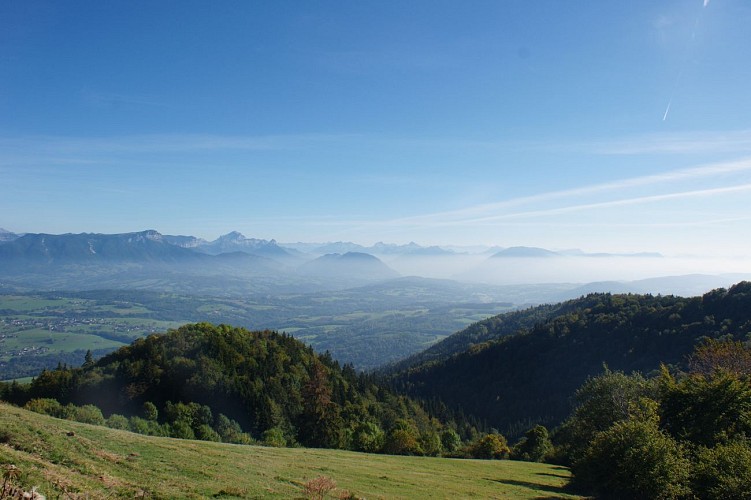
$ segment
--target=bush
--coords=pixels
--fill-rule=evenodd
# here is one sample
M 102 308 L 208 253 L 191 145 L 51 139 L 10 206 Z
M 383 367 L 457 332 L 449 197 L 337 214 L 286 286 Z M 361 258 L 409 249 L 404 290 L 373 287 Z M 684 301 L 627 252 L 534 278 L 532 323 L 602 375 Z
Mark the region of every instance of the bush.
M 75 421 L 95 425 L 105 426 L 105 420 L 100 409 L 93 405 L 89 404 L 78 407 L 74 407 L 72 412 L 68 418 Z
M 518 460 L 537 462 L 543 461 L 553 453 L 553 446 L 550 440 L 547 428 L 541 425 L 537 425 L 525 433 L 525 435 L 514 447 L 512 451 L 511 458 Z
M 473 458 L 484 459 L 499 459 L 508 458 L 510 451 L 506 438 L 498 433 L 491 433 L 481 438 L 470 447 L 470 454 Z
M 700 375 L 691 375 L 677 382 L 665 377 L 663 384 L 662 413 L 664 424 L 668 431 L 677 438 L 708 447 L 731 440 L 736 437 L 751 435 L 751 385 L 746 379 L 728 372 L 721 371 L 708 376 Z
M 238 422 L 230 419 L 223 414 L 219 414 L 216 420 L 215 430 L 220 435 L 222 442 L 240 444 L 252 444 L 253 440 L 251 436 L 243 431 Z
M 461 447 L 462 443 L 461 438 L 458 433 L 454 430 L 450 428 L 447 428 L 442 431 L 441 436 L 441 441 L 443 449 L 446 453 L 454 453 Z
M 24 409 L 38 413 L 47 415 L 59 418 L 63 418 L 63 407 L 57 400 L 50 398 L 37 398 L 29 401 L 24 405 Z
M 114 414 L 107 418 L 106 423 L 107 427 L 115 429 L 124 430 L 130 430 L 128 419 L 122 415 L 118 414 Z
M 738 498 L 751 498 L 751 445 L 746 442 L 738 441 L 727 444 L 719 445 L 710 449 L 702 449 L 697 455 L 694 478 L 694 491 L 700 498 L 708 500 Z
M 556 432 L 556 448 L 557 460 L 568 466 L 581 458 L 597 433 L 608 429 L 617 422 L 627 420 L 630 416 L 630 407 L 644 397 L 650 397 L 654 391 L 654 384 L 638 374 L 627 375 L 621 372 L 612 372 L 606 369 L 604 373 L 588 379 L 577 391 L 575 395 L 576 407 L 572 414 Z
M 278 427 L 274 427 L 264 431 L 262 436 L 263 444 L 267 446 L 276 447 L 285 447 L 287 444 L 287 440 L 284 435 L 284 432 Z
M 195 434 L 197 439 L 205 441 L 221 442 L 222 440 L 220 435 L 213 429 L 209 425 L 201 424 L 196 430 Z
M 354 432 L 352 440 L 352 447 L 357 451 L 361 451 L 371 453 L 379 452 L 383 447 L 385 443 L 385 435 L 382 429 L 375 422 L 365 422 L 358 425 Z
M 157 421 L 159 413 L 157 408 L 155 404 L 147 400 L 142 407 L 143 415 L 146 420 L 153 421 Z
M 142 418 L 133 416 L 129 420 L 129 426 L 131 431 L 136 433 L 154 436 L 166 436 L 170 435 L 170 430 L 168 425 L 162 426 L 154 421 L 149 421 Z
M 306 497 L 313 500 L 322 500 L 328 493 L 336 488 L 336 482 L 332 479 L 326 476 L 319 476 L 304 484 L 303 486 Z
M 631 499 L 638 498 L 661 499 L 679 498 L 689 494 L 690 463 L 685 456 L 683 449 L 670 436 L 658 430 L 656 418 L 646 420 L 628 420 L 616 423 L 609 429 L 598 434 L 587 450 L 584 456 L 572 466 L 574 486 L 583 489 L 599 498 L 610 499 Z
M 171 425 L 170 436 L 175 438 L 182 439 L 196 439 L 195 433 L 189 423 L 182 420 L 175 422 Z
M 399 428 L 394 429 L 387 435 L 384 446 L 384 452 L 388 454 L 399 455 L 416 455 L 420 456 L 424 454 L 417 437 L 415 433 L 410 430 Z
M 443 450 L 441 439 L 439 434 L 434 429 L 429 429 L 420 435 L 420 445 L 423 451 L 426 456 L 437 456 L 441 454 Z

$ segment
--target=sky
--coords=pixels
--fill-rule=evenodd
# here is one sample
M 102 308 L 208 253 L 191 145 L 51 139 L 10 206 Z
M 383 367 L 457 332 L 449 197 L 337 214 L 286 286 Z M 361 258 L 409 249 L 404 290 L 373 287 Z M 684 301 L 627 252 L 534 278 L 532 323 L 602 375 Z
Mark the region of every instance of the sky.
M 352 241 L 366 245 L 379 241 L 431 245 L 537 246 L 554 249 L 580 248 L 590 252 L 660 252 L 664 255 L 751 259 L 751 4 L 747 0 L 573 1 L 548 0 L 396 1 L 74 1 L 11 0 L 0 3 L 0 227 L 14 232 L 113 233 L 155 229 L 165 234 L 188 234 L 210 239 L 236 229 L 247 236 L 290 242 Z

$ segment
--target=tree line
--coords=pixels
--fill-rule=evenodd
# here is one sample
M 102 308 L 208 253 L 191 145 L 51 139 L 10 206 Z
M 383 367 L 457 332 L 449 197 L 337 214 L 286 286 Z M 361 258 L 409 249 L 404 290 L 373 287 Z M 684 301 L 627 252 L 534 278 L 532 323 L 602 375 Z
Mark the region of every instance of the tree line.
M 444 410 L 440 417 L 412 398 L 397 394 L 378 382 L 374 375 L 356 372 L 351 365 L 340 366 L 328 353 L 320 355 L 290 336 L 272 331 L 251 332 L 242 328 L 198 322 L 158 335 L 142 338 L 96 361 L 89 352 L 81 367 L 60 366 L 53 370 L 44 370 L 29 384 L 0 384 L 0 398 L 41 413 L 152 435 L 251 444 L 337 448 L 396 454 L 502 457 L 512 452 L 502 435 L 487 438 L 467 419 Z M 488 452 L 488 439 L 497 445 Z

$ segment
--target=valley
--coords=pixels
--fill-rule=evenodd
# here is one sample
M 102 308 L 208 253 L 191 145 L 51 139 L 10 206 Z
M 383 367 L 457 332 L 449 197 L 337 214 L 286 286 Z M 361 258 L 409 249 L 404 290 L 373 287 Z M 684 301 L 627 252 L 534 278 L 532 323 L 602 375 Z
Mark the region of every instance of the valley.
M 204 321 L 242 326 L 253 329 L 269 329 L 287 332 L 321 352 L 328 351 L 342 363 L 353 363 L 357 369 L 370 370 L 415 353 L 471 323 L 509 310 L 515 306 L 511 303 L 493 299 L 488 289 L 476 288 L 436 280 L 400 279 L 390 283 L 339 291 L 274 296 L 230 297 L 195 296 L 140 290 L 110 290 L 83 292 L 50 292 L 0 294 L 0 380 L 33 376 L 43 368 L 54 368 L 59 362 L 78 367 L 88 349 L 98 357 L 143 336 L 168 330 L 189 322 Z
M 616 2 L 437 2 L 433 0 L 332 2 L 57 2 L 25 0 L 0 5 L 0 500 L 283 498 L 317 500 L 454 499 L 751 500 L 751 94 L 747 91 L 751 14 L 748 2 L 719 0 Z

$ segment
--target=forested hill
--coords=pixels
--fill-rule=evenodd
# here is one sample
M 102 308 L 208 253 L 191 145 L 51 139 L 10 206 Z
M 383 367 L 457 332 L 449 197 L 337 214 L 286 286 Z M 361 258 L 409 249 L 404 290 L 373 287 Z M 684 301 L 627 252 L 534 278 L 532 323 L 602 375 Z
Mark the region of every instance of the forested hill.
M 697 342 L 704 337 L 718 338 L 723 337 L 746 341 L 751 331 L 751 282 L 742 282 L 728 289 L 717 289 L 701 297 L 687 298 L 668 296 L 593 294 L 564 304 L 565 312 L 511 336 L 505 334 L 506 322 L 501 315 L 496 323 L 501 332 L 489 331 L 483 335 L 505 335 L 497 340 L 474 346 L 467 351 L 439 362 L 428 362 L 405 370 L 392 377 L 396 388 L 424 398 L 438 398 L 450 406 L 459 406 L 467 413 L 512 436 L 538 422 L 551 426 L 558 424 L 570 411 L 571 396 L 588 377 L 602 372 L 604 363 L 612 370 L 651 372 L 661 363 L 682 365 Z M 495 323 L 491 320 L 480 324 L 487 328 Z
M 537 324 L 542 323 L 576 308 L 580 307 L 580 301 L 572 300 L 560 303 L 541 305 L 497 315 L 487 319 L 473 323 L 466 328 L 449 336 L 433 345 L 427 349 L 389 366 L 384 371 L 390 373 L 394 373 L 405 370 L 412 366 L 422 365 L 426 363 L 443 361 L 454 355 L 464 352 L 476 345 L 499 339 L 508 335 L 526 333 Z
M 351 366 L 341 367 L 327 355 L 318 355 L 310 348 L 290 336 L 269 331 L 251 332 L 241 328 L 201 323 L 185 326 L 167 333 L 139 339 L 95 362 L 91 359 L 81 368 L 45 371 L 35 378 L 30 387 L 0 384 L 0 398 L 20 405 L 36 398 L 52 398 L 63 404 L 96 405 L 106 416 L 114 414 L 147 418 L 175 437 L 199 435 L 202 423 L 211 426 L 215 417 L 230 418 L 254 438 L 310 446 L 404 453 L 400 442 L 389 443 L 390 431 L 396 429 L 410 433 L 417 447 L 418 440 L 436 441 L 442 425 L 427 415 L 418 404 L 405 397 L 395 395 L 378 385 L 371 376 L 356 373 Z M 173 413 L 188 412 L 193 416 L 183 418 Z M 182 433 L 175 426 L 185 424 L 189 427 Z M 371 437 L 379 442 L 377 447 L 368 444 Z

